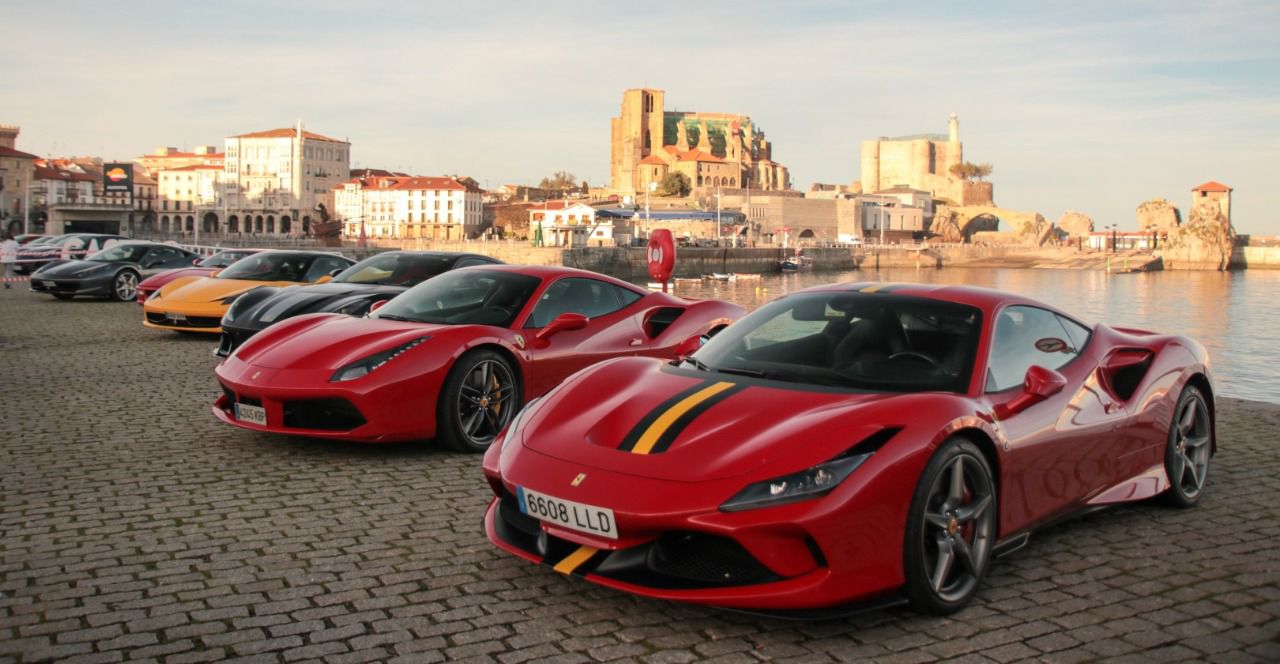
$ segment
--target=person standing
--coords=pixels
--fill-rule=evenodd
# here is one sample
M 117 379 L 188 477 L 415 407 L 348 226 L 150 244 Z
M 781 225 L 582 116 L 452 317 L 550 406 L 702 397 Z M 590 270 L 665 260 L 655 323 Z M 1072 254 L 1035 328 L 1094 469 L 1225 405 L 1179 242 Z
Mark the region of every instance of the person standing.
M 14 268 L 17 258 L 19 245 L 10 231 L 4 235 L 3 241 L 0 241 L 0 263 L 3 267 L 3 271 L 4 289 L 11 289 L 11 282 L 14 278 Z

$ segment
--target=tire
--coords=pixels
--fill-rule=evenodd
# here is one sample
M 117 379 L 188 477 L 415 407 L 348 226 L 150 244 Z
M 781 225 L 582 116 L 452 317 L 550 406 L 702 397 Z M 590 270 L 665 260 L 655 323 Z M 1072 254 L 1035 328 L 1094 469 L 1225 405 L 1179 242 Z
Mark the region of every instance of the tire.
M 1188 385 L 1179 396 L 1169 428 L 1165 453 L 1165 469 L 1171 485 L 1161 496 L 1162 501 L 1174 507 L 1189 508 L 1197 504 L 1206 489 L 1212 451 L 1213 418 L 1205 398 L 1198 388 Z
M 996 534 L 997 495 L 989 464 L 977 446 L 964 438 L 950 438 L 941 446 L 926 465 L 914 492 L 905 531 L 904 554 L 906 593 L 913 610 L 942 616 L 953 613 L 964 607 L 976 593 L 989 567 Z
M 117 274 L 112 280 L 111 284 L 110 295 L 111 299 L 118 301 L 135 301 L 137 293 L 137 288 L 139 281 L 139 277 L 138 273 L 126 269 Z
M 454 365 L 446 378 L 437 402 L 437 440 L 445 446 L 456 451 L 474 453 L 484 452 L 521 406 L 521 392 L 516 373 L 503 355 L 491 350 L 477 350 L 463 355 Z
M 54 297 L 60 300 L 72 300 L 74 297 L 74 295 L 63 293 L 51 293 Z

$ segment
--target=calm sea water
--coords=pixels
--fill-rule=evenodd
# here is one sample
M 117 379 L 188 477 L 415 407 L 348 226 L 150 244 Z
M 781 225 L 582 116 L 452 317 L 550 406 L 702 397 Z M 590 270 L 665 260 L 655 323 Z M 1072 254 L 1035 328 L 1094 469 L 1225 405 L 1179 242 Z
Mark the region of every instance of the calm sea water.
M 1230 272 L 1171 271 L 1112 275 L 1096 271 L 1033 269 L 946 268 L 942 269 L 890 268 L 844 272 L 805 272 L 765 276 L 758 280 L 677 282 L 676 294 L 690 297 L 727 299 L 753 309 L 785 293 L 819 284 L 859 281 L 877 281 L 975 285 L 1018 293 L 1046 302 L 1091 324 L 1097 322 L 1189 336 L 1203 343 L 1210 353 L 1218 395 L 1280 404 L 1280 290 L 1280 271 L 1261 270 Z

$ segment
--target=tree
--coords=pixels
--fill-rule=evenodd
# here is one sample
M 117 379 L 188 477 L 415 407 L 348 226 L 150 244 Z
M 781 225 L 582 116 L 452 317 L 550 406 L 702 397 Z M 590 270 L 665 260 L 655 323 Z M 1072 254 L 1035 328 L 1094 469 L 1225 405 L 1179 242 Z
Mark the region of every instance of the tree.
M 687 196 L 693 187 L 688 176 L 678 171 L 671 171 L 664 176 L 660 182 L 656 194 L 663 196 Z
M 565 171 L 557 171 L 552 176 L 543 178 L 537 186 L 541 189 L 556 191 L 561 191 L 576 188 L 578 180 L 573 174 Z
M 976 179 L 981 181 L 986 177 L 990 176 L 993 171 L 993 167 L 990 163 L 976 164 L 969 162 L 957 163 L 950 168 L 950 173 L 956 177 L 966 181 Z

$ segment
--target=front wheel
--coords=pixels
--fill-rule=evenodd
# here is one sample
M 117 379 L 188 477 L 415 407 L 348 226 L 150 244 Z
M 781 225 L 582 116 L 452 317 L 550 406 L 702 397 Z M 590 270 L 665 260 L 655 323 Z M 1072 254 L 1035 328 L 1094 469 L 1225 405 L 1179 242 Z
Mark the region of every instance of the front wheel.
M 507 359 L 499 353 L 489 350 L 478 350 L 465 355 L 458 360 L 447 376 L 437 402 L 437 437 L 442 444 L 457 451 L 478 453 L 487 449 L 522 404 L 516 375 Z
M 980 450 L 970 441 L 960 438 L 951 438 L 942 445 L 926 465 L 914 493 L 906 527 L 904 557 L 907 595 L 914 609 L 927 613 L 946 615 L 963 608 L 975 594 L 989 566 L 996 531 L 997 497 L 990 467 Z
M 1208 476 L 1212 447 L 1213 422 L 1206 400 L 1198 388 L 1189 385 L 1183 391 L 1178 400 L 1168 432 L 1165 456 L 1165 468 L 1170 481 L 1170 488 L 1161 496 L 1165 503 L 1178 507 L 1187 508 L 1194 506 L 1203 494 Z
M 123 270 L 113 279 L 111 289 L 111 295 L 114 300 L 119 301 L 133 301 L 136 297 L 139 280 L 138 274 L 130 270 Z

